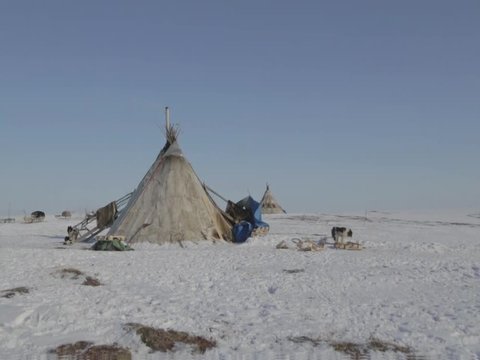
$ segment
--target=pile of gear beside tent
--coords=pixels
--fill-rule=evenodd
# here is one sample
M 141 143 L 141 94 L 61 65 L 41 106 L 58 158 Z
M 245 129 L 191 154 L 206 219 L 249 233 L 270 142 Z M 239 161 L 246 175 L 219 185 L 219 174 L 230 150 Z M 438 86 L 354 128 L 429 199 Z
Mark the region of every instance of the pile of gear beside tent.
M 91 249 L 99 251 L 121 251 L 134 250 L 129 245 L 125 243 L 124 239 L 122 237 L 108 236 L 97 236 L 97 240 Z
M 267 234 L 269 230 L 269 225 L 262 220 L 262 207 L 260 203 L 254 200 L 251 196 L 248 196 L 236 203 L 228 201 L 226 211 L 227 215 L 228 214 L 234 219 L 235 223 L 232 230 L 234 242 L 240 243 L 245 241 L 252 236 L 263 236 Z
M 170 125 L 168 111 L 166 107 L 166 143 L 146 174 L 133 192 L 109 205 L 112 211 L 107 213 L 104 219 L 98 210 L 95 215 L 97 226 L 92 228 L 86 226 L 93 220 L 93 216 L 68 229 L 68 242 L 90 239 L 109 226 L 108 234 L 100 240 L 117 239 L 128 245 L 144 242 L 158 244 L 205 240 L 216 241 L 242 242 L 251 236 L 261 236 L 267 234 L 270 226 L 261 220 L 262 205 L 249 196 L 236 203 L 228 201 L 226 211 L 221 210 L 214 201 L 207 190 L 211 190 L 200 181 L 193 168 L 183 153 L 177 141 L 178 129 Z

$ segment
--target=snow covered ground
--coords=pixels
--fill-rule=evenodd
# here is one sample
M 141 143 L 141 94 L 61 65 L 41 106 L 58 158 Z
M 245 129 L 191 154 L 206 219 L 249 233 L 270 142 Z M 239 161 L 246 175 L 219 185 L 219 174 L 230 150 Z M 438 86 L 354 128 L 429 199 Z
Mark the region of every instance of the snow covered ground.
M 142 245 L 129 252 L 87 252 L 88 244 L 62 245 L 67 225 L 75 224 L 79 218 L 68 221 L 48 216 L 44 223 L 22 224 L 20 217 L 14 224 L 0 224 L 0 359 L 54 359 L 47 351 L 63 344 L 84 340 L 99 344 L 117 344 L 129 348 L 135 359 L 183 359 L 188 358 L 241 359 L 348 359 L 347 354 L 335 350 L 332 344 L 339 342 L 365 344 L 373 338 L 413 349 L 410 359 L 480 359 L 480 214 L 457 211 L 453 213 L 401 213 L 369 212 L 366 220 L 363 214 L 293 214 L 264 216 L 271 227 L 270 234 L 263 238 L 250 239 L 244 244 L 189 244 L 185 247 Z M 195 355 L 187 348 L 180 347 L 173 353 L 151 353 L 134 332 L 125 330 L 124 324 L 134 322 L 159 328 L 183 331 L 215 340 L 218 346 L 202 355 Z M 329 234 L 331 226 L 351 226 L 356 240 L 365 247 L 362 251 L 334 250 Z M 319 240 L 327 238 L 324 251 L 304 252 L 274 248 L 281 241 L 295 238 Z M 101 281 L 101 286 L 83 286 L 84 277 L 62 276 L 62 269 L 76 269 Z M 372 350 L 363 358 L 378 359 L 406 359 L 406 354 L 391 351 L 381 352 Z M 25 286 L 29 292 L 3 298 L 1 291 Z

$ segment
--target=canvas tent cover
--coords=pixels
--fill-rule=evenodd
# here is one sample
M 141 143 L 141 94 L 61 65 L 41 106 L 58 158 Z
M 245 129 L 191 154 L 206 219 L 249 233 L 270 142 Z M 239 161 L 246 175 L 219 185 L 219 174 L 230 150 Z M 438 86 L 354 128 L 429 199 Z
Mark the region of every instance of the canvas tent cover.
M 124 236 L 127 243 L 149 242 L 159 244 L 189 240 L 232 240 L 232 224 L 225 213 L 218 208 L 205 189 L 175 139 L 174 141 L 168 141 L 132 195 L 130 201 L 110 229 L 108 235 Z

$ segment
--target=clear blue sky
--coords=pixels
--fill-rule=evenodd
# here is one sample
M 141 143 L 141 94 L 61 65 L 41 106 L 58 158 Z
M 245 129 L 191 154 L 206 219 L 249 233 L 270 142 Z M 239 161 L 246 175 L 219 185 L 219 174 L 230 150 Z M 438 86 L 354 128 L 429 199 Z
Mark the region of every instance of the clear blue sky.
M 6 215 L 10 203 L 13 214 L 43 209 L 51 213 L 67 210 L 94 209 L 134 189 L 163 146 L 163 108 L 170 105 L 172 121 L 182 126 L 181 146 L 201 179 L 225 196 L 236 201 L 249 192 L 258 199 L 262 194 L 267 180 L 282 205 L 290 212 L 335 212 L 344 210 L 480 208 L 480 1 L 411 0 L 393 1 L 322 0 L 294 1 L 275 0 L 205 1 L 0 0 L 0 215 Z

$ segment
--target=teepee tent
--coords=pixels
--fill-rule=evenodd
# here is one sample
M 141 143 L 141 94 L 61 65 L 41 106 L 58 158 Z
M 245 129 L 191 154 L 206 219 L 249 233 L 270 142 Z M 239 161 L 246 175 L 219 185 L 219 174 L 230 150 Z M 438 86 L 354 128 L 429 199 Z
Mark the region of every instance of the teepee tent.
M 171 242 L 176 243 L 188 240 L 232 240 L 232 223 L 228 217 L 213 201 L 198 178 L 192 167 L 184 155 L 177 141 L 177 130 L 169 124 L 167 114 L 167 142 L 155 161 L 134 192 L 126 207 L 110 228 L 108 235 L 124 237 L 126 244 L 145 242 L 160 244 Z
M 269 188 L 269 187 L 268 183 L 266 186 L 266 190 L 263 196 L 261 201 L 262 207 L 262 213 L 265 214 L 277 214 L 286 213 L 286 211 L 282 208 L 273 195 Z

